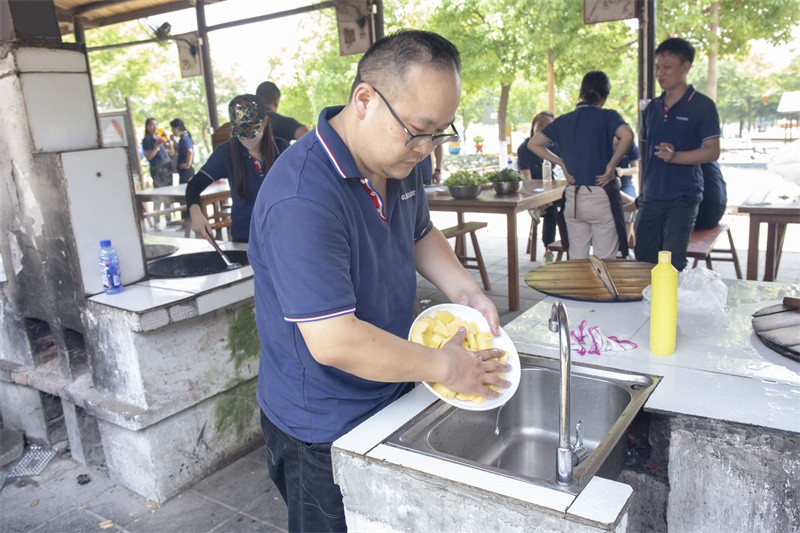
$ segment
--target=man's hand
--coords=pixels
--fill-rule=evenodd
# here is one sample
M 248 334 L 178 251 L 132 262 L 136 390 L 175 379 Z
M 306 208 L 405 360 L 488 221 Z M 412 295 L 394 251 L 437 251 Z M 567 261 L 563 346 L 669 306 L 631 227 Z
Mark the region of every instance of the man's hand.
M 465 349 L 461 346 L 467 334 L 466 329 L 462 326 L 454 336 L 441 349 L 448 354 L 448 372 L 445 378 L 439 382 L 454 391 L 466 394 L 475 394 L 491 399 L 499 397 L 500 393 L 488 387 L 489 384 L 504 388 L 510 387 L 511 383 L 494 372 L 506 373 L 510 371 L 511 367 L 508 363 L 497 360 L 505 352 L 495 348 L 472 352 Z
M 499 316 L 495 304 L 483 293 L 479 291 L 470 295 L 466 295 L 458 299 L 455 303 L 471 307 L 479 311 L 486 319 L 489 325 L 491 333 L 495 336 L 499 335 Z
M 671 162 L 675 155 L 675 149 L 673 144 L 667 143 L 662 142 L 657 145 L 655 149 L 655 155 L 659 158 L 666 162 Z

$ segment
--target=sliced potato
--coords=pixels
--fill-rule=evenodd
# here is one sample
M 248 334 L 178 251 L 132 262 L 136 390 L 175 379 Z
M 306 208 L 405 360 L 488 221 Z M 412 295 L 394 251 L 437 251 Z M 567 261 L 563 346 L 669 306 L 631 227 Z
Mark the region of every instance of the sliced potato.
M 437 311 L 433 316 L 423 317 L 418 320 L 412 329 L 411 336 L 411 341 L 433 348 L 440 348 L 450 340 L 462 326 L 466 329 L 467 335 L 461 345 L 466 349 L 472 351 L 478 351 L 494 347 L 492 333 L 488 331 L 481 331 L 476 322 L 469 322 L 460 319 L 448 311 Z M 485 402 L 487 398 L 477 395 L 458 393 L 439 383 L 431 383 L 432 387 L 445 398 L 450 399 L 456 398 L 465 401 L 471 401 L 477 404 Z M 505 353 L 497 359 L 505 362 L 509 354 Z M 493 385 L 488 386 L 499 393 L 502 389 Z M 500 374 L 504 379 L 506 374 Z

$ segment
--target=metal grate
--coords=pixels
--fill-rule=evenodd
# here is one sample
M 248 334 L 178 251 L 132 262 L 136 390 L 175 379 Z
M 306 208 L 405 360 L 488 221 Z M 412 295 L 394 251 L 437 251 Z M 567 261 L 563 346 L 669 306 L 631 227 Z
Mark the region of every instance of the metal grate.
M 28 476 L 35 476 L 40 474 L 55 455 L 57 451 L 55 447 L 31 445 L 10 472 L 8 478 L 14 478 Z

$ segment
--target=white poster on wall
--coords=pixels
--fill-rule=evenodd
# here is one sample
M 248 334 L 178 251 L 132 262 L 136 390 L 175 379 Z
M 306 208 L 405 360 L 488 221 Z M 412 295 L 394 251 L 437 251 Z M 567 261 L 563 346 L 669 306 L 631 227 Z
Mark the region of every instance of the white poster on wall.
M 195 31 L 180 35 L 173 37 L 177 45 L 179 57 L 179 64 L 182 78 L 194 77 L 202 75 L 202 66 L 199 48 L 199 36 Z
M 338 35 L 340 47 L 340 55 L 344 56 L 353 54 L 364 53 L 374 41 L 373 17 L 371 0 L 342 0 L 336 2 L 335 6 L 337 18 Z

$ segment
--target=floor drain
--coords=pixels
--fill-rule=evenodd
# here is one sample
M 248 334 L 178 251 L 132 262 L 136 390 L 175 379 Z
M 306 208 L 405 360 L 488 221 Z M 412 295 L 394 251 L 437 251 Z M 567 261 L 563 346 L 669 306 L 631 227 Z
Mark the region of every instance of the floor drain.
M 56 448 L 44 446 L 32 445 L 28 449 L 9 473 L 9 478 L 13 478 L 39 475 L 50 461 L 56 455 Z

